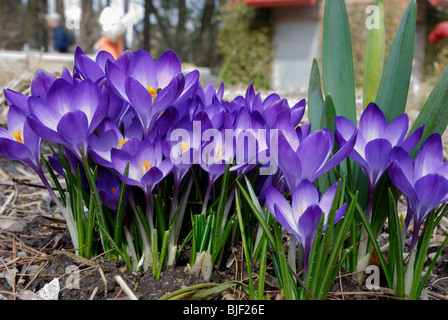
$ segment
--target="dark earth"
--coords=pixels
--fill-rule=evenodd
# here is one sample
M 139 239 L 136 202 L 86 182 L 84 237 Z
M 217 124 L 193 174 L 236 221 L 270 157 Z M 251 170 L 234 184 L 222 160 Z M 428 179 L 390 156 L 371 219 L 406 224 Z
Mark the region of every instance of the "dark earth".
M 152 272 L 134 272 L 126 268 L 123 262 L 106 258 L 102 255 L 89 260 L 83 259 L 75 255 L 65 222 L 60 215 L 54 211 L 56 207 L 48 207 L 48 194 L 40 186 L 40 182 L 23 164 L 0 157 L 0 300 L 34 300 L 39 299 L 37 292 L 56 277 L 59 282 L 60 289 L 57 299 L 64 300 L 157 300 L 179 290 L 188 290 L 203 283 L 202 289 L 215 289 L 211 292 L 190 290 L 187 294 L 179 295 L 176 299 L 229 300 L 249 300 L 249 296 L 238 283 L 248 284 L 246 265 L 240 243 L 227 250 L 218 269 L 214 271 L 211 279 L 205 284 L 203 280 L 189 274 L 186 270 L 188 259 L 188 250 L 175 268 L 168 269 L 163 272 L 160 280 L 156 280 Z M 379 290 L 368 290 L 366 286 L 361 286 L 341 270 L 326 300 L 386 300 L 393 299 L 393 293 L 381 282 Z M 428 281 L 421 298 L 423 300 L 448 300 L 448 249 L 446 247 Z M 265 296 L 271 300 L 282 299 L 282 293 L 279 289 L 272 266 L 268 266 L 266 279 Z M 130 296 L 116 280 L 116 276 L 120 275 L 135 297 Z M 443 224 L 438 230 L 435 240 L 443 240 L 446 235 Z M 430 249 L 430 254 L 438 249 L 441 241 L 436 241 Z M 253 271 L 255 289 L 257 285 L 257 269 L 255 265 Z M 229 284 L 228 286 L 216 287 L 220 284 Z M 387 238 L 381 245 L 387 243 Z M 197 296 L 193 294 L 204 294 Z

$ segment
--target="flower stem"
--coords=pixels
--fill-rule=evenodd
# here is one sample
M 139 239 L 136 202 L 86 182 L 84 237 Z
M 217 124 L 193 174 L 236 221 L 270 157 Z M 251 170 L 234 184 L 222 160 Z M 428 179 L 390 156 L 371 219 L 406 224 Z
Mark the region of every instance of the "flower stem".
M 368 253 L 368 234 L 366 229 L 364 225 L 362 227 L 359 249 L 358 252 L 357 265 L 355 269 L 355 277 L 359 284 L 360 284 L 363 279 L 364 275 L 363 271 L 366 269 L 370 262 L 370 253 Z M 366 215 L 369 225 L 371 220 L 375 187 L 369 185 L 368 196 L 365 215 Z
M 207 210 L 207 206 L 210 195 L 213 185 L 213 180 L 211 179 L 210 178 L 209 182 L 203 202 L 202 213 L 203 214 L 205 215 Z

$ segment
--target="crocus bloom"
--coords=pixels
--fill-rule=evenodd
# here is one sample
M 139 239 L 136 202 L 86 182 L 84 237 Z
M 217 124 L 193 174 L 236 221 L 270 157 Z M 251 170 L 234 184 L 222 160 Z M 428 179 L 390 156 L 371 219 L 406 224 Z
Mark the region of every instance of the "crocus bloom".
M 324 228 L 327 224 L 327 221 L 338 186 L 337 182 L 327 190 L 327 191 L 320 199 L 319 192 L 313 184 L 307 180 L 303 180 L 292 192 L 292 203 L 290 204 L 280 192 L 272 186 L 268 186 L 266 193 L 266 205 L 279 223 L 296 238 L 303 248 L 304 258 L 304 269 L 306 273 L 308 262 L 308 258 L 319 221 L 323 213 L 325 213 L 324 220 Z M 343 216 L 346 210 L 346 204 L 336 211 L 334 223 L 337 223 Z
M 116 94 L 129 103 L 136 110 L 136 115 L 141 122 L 144 130 L 145 137 L 148 137 L 154 126 L 155 121 L 167 107 L 188 97 L 196 91 L 196 87 L 198 83 L 199 75 L 197 70 L 191 72 L 184 76 L 181 71 L 181 64 L 175 53 L 169 50 L 162 54 L 155 63 L 153 59 L 149 53 L 143 50 L 137 50 L 132 56 L 126 71 L 122 70 L 109 60 L 106 64 L 106 76 Z
M 421 137 L 423 130 L 422 126 L 405 140 L 408 128 L 408 118 L 407 114 L 402 114 L 387 124 L 385 116 L 379 107 L 375 103 L 370 103 L 361 116 L 359 124 L 358 136 L 353 150 L 350 154 L 351 158 L 360 165 L 367 177 L 371 187 L 374 188 L 383 174 L 387 169 L 390 163 L 390 151 L 396 146 L 402 147 L 405 151 L 410 152 L 418 143 Z M 344 146 L 356 130 L 356 126 L 344 117 L 337 117 L 335 121 L 336 125 L 335 137 L 338 144 Z
M 65 146 L 81 159 L 80 147 L 87 153 L 89 136 L 103 119 L 107 111 L 108 101 L 107 96 L 105 91 L 100 92 L 90 79 L 84 80 L 74 85 L 61 78 L 54 81 L 49 90 L 46 99 L 40 98 L 33 96 L 29 97 L 29 106 L 31 115 L 28 119 L 28 122 L 33 131 L 42 138 Z
M 279 158 L 278 156 L 279 167 L 283 173 L 287 184 L 290 190 L 294 190 L 299 185 L 301 181 L 306 180 L 313 182 L 344 160 L 351 152 L 356 141 L 357 130 L 353 131 L 345 144 L 330 158 L 333 149 L 334 141 L 332 132 L 328 129 L 317 130 L 299 140 L 299 135 L 286 116 L 280 115 L 278 120 L 277 125 L 281 133 L 279 137 L 278 146 Z
M 41 144 L 42 138 L 35 134 L 26 121 L 27 116 L 23 110 L 11 104 L 8 114 L 8 130 L 0 127 L 0 155 L 1 155 L 8 159 L 20 161 L 34 170 L 41 180 L 49 193 L 64 215 L 65 215 L 65 209 L 55 194 L 44 174 L 40 165 L 41 149 Z
M 102 167 L 99 167 L 98 172 L 98 177 L 96 183 L 101 201 L 103 203 L 112 210 L 116 210 L 117 208 L 119 197 L 121 185 L 120 181 L 117 177 L 112 171 Z
M 414 219 L 414 233 L 412 241 L 411 248 L 414 248 L 417 240 L 420 227 L 428 214 L 437 206 L 444 202 L 448 201 L 448 162 L 443 163 L 443 147 L 441 138 L 438 133 L 434 133 L 425 140 L 416 156 L 415 160 L 412 160 L 407 152 L 401 148 L 394 149 L 391 156 L 392 163 L 389 169 L 389 175 L 393 183 L 406 195 L 408 204 L 408 214 L 406 227 L 412 215 Z
M 0 154 L 7 158 L 20 161 L 35 170 L 40 170 L 40 165 L 41 143 L 42 139 L 33 132 L 26 121 L 26 114 L 16 106 L 12 105 L 8 112 L 8 130 L 0 127 Z
M 118 149 L 122 149 L 129 140 L 132 139 L 142 140 L 142 129 L 140 124 L 137 120 L 131 123 L 123 135 L 122 133 L 114 122 L 105 119 L 98 127 L 97 134 L 91 134 L 89 138 L 90 154 L 91 158 L 99 165 L 109 168 L 113 168 L 113 165 L 111 161 L 111 150 L 115 148 Z
M 162 146 L 160 138 L 153 141 L 146 139 L 140 142 L 135 139 L 130 139 L 122 149 L 112 149 L 111 154 L 111 161 L 115 169 L 118 173 L 119 178 L 128 185 L 137 186 L 142 189 L 146 197 L 147 211 L 147 217 L 150 224 L 152 224 L 151 195 L 154 187 L 170 173 L 173 167 L 172 162 L 168 159 L 163 159 Z M 124 175 L 126 166 L 129 162 L 129 171 L 127 176 Z

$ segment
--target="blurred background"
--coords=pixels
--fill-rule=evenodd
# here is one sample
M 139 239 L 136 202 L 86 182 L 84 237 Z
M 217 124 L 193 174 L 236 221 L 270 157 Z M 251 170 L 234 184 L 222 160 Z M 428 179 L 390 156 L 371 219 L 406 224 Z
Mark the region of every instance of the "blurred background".
M 274 90 L 283 94 L 293 94 L 299 98 L 306 93 L 313 57 L 320 58 L 322 36 L 323 0 L 0 0 L 0 88 L 26 81 L 39 67 L 58 74 L 65 65 L 70 71 L 73 66 L 73 53 L 77 45 L 94 58 L 98 50 L 107 50 L 117 56 L 124 50 L 144 49 L 150 52 L 155 59 L 168 48 L 174 50 L 187 70 L 193 68 L 200 69 L 203 81 L 226 82 L 226 86 L 244 89 L 252 81 L 257 90 Z M 444 0 L 417 0 L 418 11 L 414 69 L 411 89 L 417 94 L 436 80 L 448 62 L 448 41 L 444 35 L 430 38 L 438 24 L 448 20 L 448 10 Z M 366 22 L 370 15 L 366 10 L 375 0 L 345 0 L 352 31 L 356 87 L 362 88 L 363 63 L 365 40 L 367 31 Z M 409 0 L 384 0 L 387 50 L 390 46 Z

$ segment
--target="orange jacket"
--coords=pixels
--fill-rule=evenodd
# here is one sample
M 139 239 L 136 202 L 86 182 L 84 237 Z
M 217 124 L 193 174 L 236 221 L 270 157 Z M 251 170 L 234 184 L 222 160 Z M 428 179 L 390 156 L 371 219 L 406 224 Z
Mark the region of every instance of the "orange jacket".
M 116 60 L 124 51 L 124 47 L 121 41 L 119 41 L 115 43 L 111 41 L 108 37 L 104 36 L 103 36 L 95 43 L 95 47 L 96 47 L 98 51 L 105 51 L 109 52 Z

